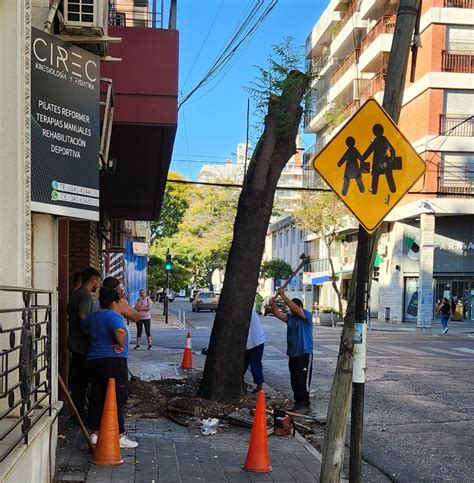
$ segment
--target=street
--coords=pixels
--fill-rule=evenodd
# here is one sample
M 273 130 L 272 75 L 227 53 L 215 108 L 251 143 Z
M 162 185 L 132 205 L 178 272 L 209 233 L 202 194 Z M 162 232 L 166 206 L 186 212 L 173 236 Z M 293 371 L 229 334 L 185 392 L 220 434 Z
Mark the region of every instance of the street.
M 471 413 L 474 409 L 474 325 L 471 333 L 458 334 L 453 331 L 442 336 L 437 333 L 421 333 L 414 331 L 370 331 L 368 338 L 367 363 L 368 367 L 365 395 L 364 432 L 364 461 L 392 480 L 402 482 L 425 481 L 450 481 L 463 482 L 474 481 L 474 465 L 471 460 L 474 447 L 474 418 Z M 339 347 L 340 327 L 334 328 L 315 326 L 314 335 L 315 343 L 312 390 L 312 412 L 321 420 L 325 420 L 335 364 Z M 285 325 L 270 315 L 262 318 L 267 340 L 264 355 L 264 371 L 266 382 L 291 399 L 291 392 L 285 354 L 286 348 Z M 170 306 L 171 312 L 177 315 L 179 310 L 184 310 L 193 335 L 194 350 L 207 346 L 215 313 L 192 313 L 188 299 L 177 298 Z M 175 330 L 161 330 L 155 337 L 160 347 L 177 348 L 182 346 L 182 337 L 177 338 Z M 378 477 L 369 481 L 382 481 Z

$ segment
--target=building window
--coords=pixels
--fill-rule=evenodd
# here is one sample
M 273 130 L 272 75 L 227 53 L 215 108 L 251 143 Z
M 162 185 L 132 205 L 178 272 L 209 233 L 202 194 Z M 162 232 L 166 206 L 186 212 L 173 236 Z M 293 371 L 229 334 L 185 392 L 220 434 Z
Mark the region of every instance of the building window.
M 278 236 L 279 238 L 279 248 L 282 248 L 283 244 L 283 232 L 279 232 Z
M 294 244 L 296 240 L 296 229 L 297 228 L 293 227 L 291 229 L 291 243 Z
M 287 228 L 285 231 L 285 246 L 287 247 L 289 243 L 289 231 Z
M 275 251 L 277 247 L 277 234 L 275 233 L 273 233 L 272 238 L 272 251 Z

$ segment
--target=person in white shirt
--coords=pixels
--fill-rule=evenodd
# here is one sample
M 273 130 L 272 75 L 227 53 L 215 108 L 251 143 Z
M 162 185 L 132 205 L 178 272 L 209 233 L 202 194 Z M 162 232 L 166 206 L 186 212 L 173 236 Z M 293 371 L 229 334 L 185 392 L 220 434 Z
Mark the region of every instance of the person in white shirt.
M 263 381 L 264 383 L 262 361 L 265 339 L 265 334 L 258 315 L 254 309 L 252 309 L 250 324 L 246 349 L 245 358 L 244 375 L 250 365 L 250 367 L 254 382 L 256 386 L 253 392 L 257 392 L 262 389 Z

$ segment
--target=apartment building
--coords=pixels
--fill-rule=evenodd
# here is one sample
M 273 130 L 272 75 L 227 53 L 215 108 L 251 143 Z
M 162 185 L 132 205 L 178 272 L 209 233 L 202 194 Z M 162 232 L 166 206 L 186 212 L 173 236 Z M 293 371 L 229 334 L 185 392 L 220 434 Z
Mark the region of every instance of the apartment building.
M 384 222 L 382 239 L 379 245 L 379 300 L 372 299 L 372 306 L 377 305 L 379 318 L 397 322 L 416 320 L 419 326 L 430 326 L 438 300 L 444 296 L 453 299 L 458 306 L 457 317 L 474 321 L 474 254 L 472 250 L 474 211 L 472 196 L 474 192 L 474 5 L 472 0 L 424 0 L 422 4 L 420 23 L 421 46 L 418 50 L 415 70 L 411 72 L 409 62 L 399 127 L 424 160 L 427 167 L 426 173 Z M 327 143 L 366 100 L 372 97 L 382 104 L 384 84 L 396 20 L 398 0 L 372 0 L 350 1 L 331 0 L 307 39 L 306 50 L 308 67 L 313 76 L 308 107 L 305 117 L 305 131 L 315 135 L 315 143 L 303 156 L 304 181 L 308 187 L 322 182 L 311 166 L 311 160 Z
M 124 240 L 126 231 L 132 238 L 145 239 L 135 223 L 128 230 L 125 220 L 138 221 L 155 219 L 159 216 L 177 123 L 178 34 L 175 22 L 175 0 L 168 2 L 172 19 L 165 25 L 162 11 L 150 9 L 147 2 L 128 2 L 127 11 L 120 1 L 33 0 L 0 3 L 0 56 L 2 63 L 0 78 L 0 146 L 0 197 L 2 208 L 0 219 L 0 346 L 2 350 L 0 360 L 0 480 L 7 482 L 51 482 L 54 476 L 58 413 L 62 405 L 57 373 L 67 382 L 68 354 L 66 342 L 68 331 L 66 309 L 73 273 L 92 265 L 110 272 L 112 268 L 105 255 L 127 250 L 130 258 L 144 252 Z

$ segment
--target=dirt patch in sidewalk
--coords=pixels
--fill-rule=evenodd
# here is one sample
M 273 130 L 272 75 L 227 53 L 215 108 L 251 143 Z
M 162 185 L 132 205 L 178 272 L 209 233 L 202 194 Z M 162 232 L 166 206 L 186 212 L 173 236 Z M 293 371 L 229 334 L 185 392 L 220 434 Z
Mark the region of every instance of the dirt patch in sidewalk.
M 236 424 L 235 418 L 229 416 L 239 412 L 251 421 L 256 402 L 256 394 L 249 392 L 241 398 L 230 403 L 222 403 L 200 398 L 197 394 L 202 374 L 194 374 L 182 379 L 166 379 L 150 381 L 143 381 L 135 377 L 130 379 L 130 396 L 127 404 L 126 411 L 128 416 L 147 418 L 167 417 L 184 426 L 199 426 L 202 419 L 215 418 L 220 419 L 220 428 L 224 424 L 231 423 Z M 296 428 L 315 448 L 320 449 L 324 434 L 324 429 L 318 421 L 307 418 L 298 418 L 294 418 Z M 265 390 L 267 410 L 284 409 L 291 406 L 291 402 L 279 393 L 268 386 Z M 269 416 L 269 425 L 271 425 L 271 416 Z

